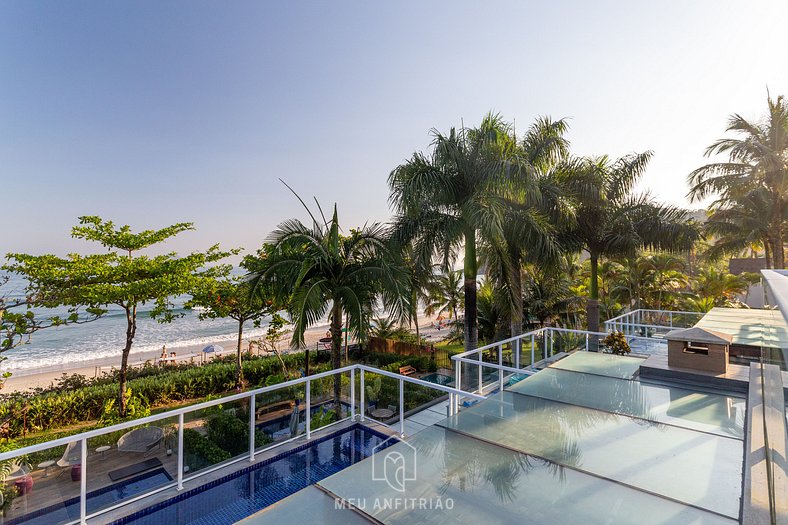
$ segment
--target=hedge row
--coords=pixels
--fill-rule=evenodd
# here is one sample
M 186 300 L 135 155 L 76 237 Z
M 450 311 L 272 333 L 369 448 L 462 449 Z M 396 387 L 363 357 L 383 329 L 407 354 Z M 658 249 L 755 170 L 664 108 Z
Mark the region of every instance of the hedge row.
M 8 418 L 7 437 L 14 438 L 21 435 L 25 423 L 27 432 L 59 428 L 82 422 L 97 420 L 101 415 L 105 402 L 116 397 L 119 389 L 117 382 L 52 392 L 28 397 L 16 397 L 8 399 L 0 405 L 0 420 Z M 149 406 L 154 407 L 220 394 L 234 390 L 235 364 L 219 362 L 158 375 L 154 375 L 132 379 L 127 383 L 133 395 Z M 281 365 L 277 357 L 262 357 L 243 361 L 243 376 L 251 387 L 270 383 L 271 376 L 277 376 L 274 382 L 282 381 Z M 304 353 L 297 353 L 282 357 L 289 370 L 297 370 L 304 366 Z M 27 409 L 26 417 L 22 416 L 25 405 Z

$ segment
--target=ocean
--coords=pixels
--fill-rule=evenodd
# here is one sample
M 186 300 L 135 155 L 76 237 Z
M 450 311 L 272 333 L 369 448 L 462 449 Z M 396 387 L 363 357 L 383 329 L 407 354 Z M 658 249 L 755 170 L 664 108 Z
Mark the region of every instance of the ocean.
M 98 320 L 84 324 L 50 328 L 33 333 L 31 342 L 4 353 L 5 361 L 0 365 L 3 371 L 9 371 L 18 375 L 36 372 L 58 370 L 67 364 L 71 367 L 82 362 L 86 364 L 96 360 L 116 357 L 118 365 L 125 342 L 126 319 L 123 310 L 118 307 L 110 307 L 110 312 Z M 137 354 L 159 350 L 165 343 L 168 351 L 176 351 L 180 348 L 204 344 L 227 342 L 226 349 L 234 348 L 237 337 L 237 322 L 231 319 L 199 320 L 197 312 L 182 308 L 186 297 L 175 299 L 176 313 L 183 315 L 170 323 L 160 323 L 148 317 L 151 305 L 144 306 L 138 310 L 137 330 L 131 354 L 132 358 Z M 5 297 L 24 296 L 25 281 L 12 275 L 10 281 L 0 288 L 0 295 Z M 255 337 L 263 334 L 267 329 L 264 321 L 260 328 L 254 328 L 251 322 L 245 327 L 244 337 Z M 66 308 L 36 312 L 39 314 L 66 315 Z

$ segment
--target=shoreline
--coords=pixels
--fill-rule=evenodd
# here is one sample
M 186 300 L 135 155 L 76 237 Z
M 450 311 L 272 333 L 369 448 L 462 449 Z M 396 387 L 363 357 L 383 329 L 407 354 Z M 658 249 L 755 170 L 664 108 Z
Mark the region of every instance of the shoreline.
M 113 368 L 119 368 L 121 355 L 116 356 L 75 362 L 65 365 L 24 369 L 18 371 L 8 370 L 13 374 L 4 383 L 0 393 L 22 392 L 37 388 L 47 388 L 64 375 L 80 374 L 92 378 Z M 236 340 L 220 336 L 213 343 L 167 348 L 168 354 L 175 350 L 177 363 L 191 362 L 198 367 L 202 362 L 202 349 L 210 344 L 216 344 L 223 347 L 224 351 L 217 354 L 223 356 L 236 353 Z M 131 353 L 129 357 L 129 367 L 141 366 L 146 362 L 156 363 L 161 353 L 160 350 Z M 317 345 L 319 339 L 324 337 L 330 325 L 322 323 L 307 330 L 304 335 L 305 345 L 311 349 Z M 423 337 L 427 339 L 440 339 L 439 334 L 431 326 L 432 322 L 431 318 L 421 315 L 418 322 Z M 276 347 L 286 353 L 303 351 L 303 349 L 292 349 L 289 344 L 292 331 L 288 331 Z M 242 349 L 248 348 L 250 338 L 243 338 Z

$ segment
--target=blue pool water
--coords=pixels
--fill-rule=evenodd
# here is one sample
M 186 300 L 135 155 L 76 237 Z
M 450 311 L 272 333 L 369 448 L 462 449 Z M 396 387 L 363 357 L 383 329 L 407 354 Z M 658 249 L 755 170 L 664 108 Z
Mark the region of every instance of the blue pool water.
M 371 455 L 376 447 L 383 449 L 397 441 L 380 433 L 357 424 L 351 427 L 334 433 L 214 481 L 115 522 L 111 525 L 154 525 L 169 524 L 190 525 L 222 525 L 234 523 L 302 489 L 342 470 Z
M 454 379 L 450 376 L 443 374 L 437 373 L 433 373 L 423 376 L 421 379 L 429 382 L 445 386 L 453 385 Z
M 117 502 L 151 490 L 172 481 L 172 477 L 162 468 L 157 469 L 91 492 L 87 494 L 86 509 L 88 513 L 96 512 Z M 4 521 L 4 525 L 51 525 L 57 523 L 63 523 L 80 519 L 80 506 L 79 497 L 74 497 L 63 502 L 32 512 L 20 517 Z

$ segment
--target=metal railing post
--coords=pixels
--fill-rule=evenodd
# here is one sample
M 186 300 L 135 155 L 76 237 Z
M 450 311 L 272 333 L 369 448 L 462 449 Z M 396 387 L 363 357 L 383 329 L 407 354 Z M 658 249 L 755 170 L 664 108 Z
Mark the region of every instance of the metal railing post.
M 404 415 L 404 380 L 400 378 L 399 383 L 399 414 L 400 430 L 400 434 L 403 438 L 405 436 Z
M 548 327 L 544 333 L 543 335 L 542 348 L 542 357 L 544 360 L 547 356 L 547 348 L 548 340 L 550 336 L 550 332 Z
M 499 367 L 503 366 L 502 357 L 503 357 L 502 350 L 502 344 L 498 344 L 498 353 L 499 375 L 499 391 L 503 394 L 504 384 L 504 373 L 502 368 Z
M 669 312 L 669 325 L 671 329 L 673 326 L 673 311 Z
M 87 512 L 86 508 L 87 478 L 87 439 L 83 438 L 81 441 L 81 460 L 80 483 L 80 522 L 84 525 L 86 522 L 86 518 Z
M 478 376 L 478 393 L 482 394 L 483 386 L 483 365 L 482 367 L 483 359 L 483 352 L 479 350 L 478 355 L 478 360 L 479 362 L 477 374 Z
M 305 396 L 306 412 L 305 425 L 306 439 L 309 440 L 311 439 L 311 380 L 307 380 L 305 384 Z
M 462 361 L 456 361 L 455 382 L 455 386 L 458 390 L 462 390 L 461 375 L 462 365 Z M 461 400 L 459 396 L 455 396 L 455 400 L 454 414 L 458 413 Z
M 178 446 L 177 469 L 177 490 L 183 490 L 184 450 L 184 439 L 183 435 L 184 425 L 184 417 L 183 413 L 180 413 L 178 419 Z
M 520 356 L 522 345 L 522 337 L 520 336 L 519 335 L 515 341 L 515 358 L 514 362 L 515 364 L 515 368 L 519 369 L 520 367 Z
M 253 462 L 255 458 L 255 445 L 256 423 L 256 395 L 252 394 L 250 397 L 250 418 L 249 425 L 250 429 L 249 438 L 249 461 Z
M 532 333 L 531 338 L 531 368 L 533 368 L 535 364 L 535 343 L 534 336 Z
M 589 350 L 589 335 L 587 332 L 585 335 L 585 351 L 588 352 Z
M 451 418 L 454 414 L 455 406 L 454 394 L 453 393 L 449 393 L 448 409 L 448 413 L 447 416 Z
M 365 372 L 362 368 L 360 371 L 360 407 L 359 405 L 360 413 L 360 420 L 363 421 L 365 420 Z
M 350 413 L 351 421 L 355 419 L 356 412 L 355 397 L 355 369 L 351 369 L 350 374 L 350 394 L 351 408 Z

